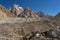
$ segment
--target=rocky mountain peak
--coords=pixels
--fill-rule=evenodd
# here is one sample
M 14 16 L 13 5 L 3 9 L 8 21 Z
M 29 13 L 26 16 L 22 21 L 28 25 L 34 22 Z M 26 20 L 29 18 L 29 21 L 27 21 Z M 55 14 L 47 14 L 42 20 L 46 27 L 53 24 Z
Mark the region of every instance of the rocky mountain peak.
M 29 8 L 25 8 L 23 12 L 18 16 L 20 17 L 31 18 L 37 18 L 38 16 L 38 14 L 37 16 L 35 12 L 34 12 Z
M 12 11 L 17 17 L 24 9 L 18 5 L 14 4 Z
M 15 3 L 13 7 L 19 10 L 20 9 L 20 10 L 23 10 L 23 8 L 18 5 L 16 5 Z M 18 8 L 19 8 L 19 9 Z

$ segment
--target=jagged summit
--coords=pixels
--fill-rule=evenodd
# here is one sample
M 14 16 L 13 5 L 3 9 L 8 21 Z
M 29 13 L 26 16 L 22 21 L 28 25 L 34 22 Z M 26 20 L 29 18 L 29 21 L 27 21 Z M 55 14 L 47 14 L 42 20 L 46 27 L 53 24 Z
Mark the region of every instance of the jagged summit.
M 31 18 L 37 18 L 39 16 L 29 8 L 25 8 L 23 12 L 18 16 L 20 17 Z
M 21 10 L 25 10 L 23 8 L 16 4 L 15 3 L 13 7 L 15 8 L 19 8 Z
M 25 8 L 24 10 L 21 6 L 14 4 L 14 5 L 11 11 L 13 12 L 11 13 L 13 13 L 18 17 L 30 18 L 37 18 L 38 16 L 38 14 L 37 16 L 35 12 L 34 12 L 29 8 Z
M 13 9 L 12 7 L 12 11 L 17 17 L 24 9 L 18 5 L 14 4 Z

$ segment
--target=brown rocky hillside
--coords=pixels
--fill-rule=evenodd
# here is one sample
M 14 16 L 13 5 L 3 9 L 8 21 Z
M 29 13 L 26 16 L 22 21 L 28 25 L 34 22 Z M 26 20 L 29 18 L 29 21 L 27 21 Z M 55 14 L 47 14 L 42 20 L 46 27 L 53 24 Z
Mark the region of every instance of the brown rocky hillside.
M 0 18 L 5 18 L 10 17 L 14 17 L 14 14 L 10 12 L 11 11 L 7 9 L 1 5 L 0 6 Z
M 59 37 L 60 39 L 59 35 L 60 37 L 60 28 L 59 30 L 60 26 L 60 20 L 58 20 L 54 18 L 44 18 L 46 17 L 43 18 L 39 21 L 25 22 L 20 23 L 22 22 L 19 23 L 6 23 L 0 24 L 0 38 L 4 40 L 8 39 L 9 40 L 28 40 L 26 39 L 31 40 L 37 40 L 35 39 L 40 40 L 38 39 L 43 40 L 50 40 L 54 39 L 57 40 L 55 39 L 60 40 Z M 37 32 L 40 36 L 38 37 L 36 36 Z M 31 37 L 31 38 L 30 39 L 30 37 Z M 36 37 L 37 37 L 37 38 L 36 39 Z

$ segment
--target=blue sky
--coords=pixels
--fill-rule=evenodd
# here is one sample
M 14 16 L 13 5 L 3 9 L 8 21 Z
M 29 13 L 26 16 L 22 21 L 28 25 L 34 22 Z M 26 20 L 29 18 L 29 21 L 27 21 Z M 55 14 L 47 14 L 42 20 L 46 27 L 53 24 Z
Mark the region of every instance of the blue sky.
M 7 8 L 11 7 L 15 4 L 17 4 L 23 7 L 23 8 L 28 7 L 32 9 L 33 11 L 37 12 L 41 11 L 45 13 L 45 14 L 54 15 L 56 15 L 59 11 L 60 13 L 60 0 L 0 0 L 0 4 L 1 4 Z

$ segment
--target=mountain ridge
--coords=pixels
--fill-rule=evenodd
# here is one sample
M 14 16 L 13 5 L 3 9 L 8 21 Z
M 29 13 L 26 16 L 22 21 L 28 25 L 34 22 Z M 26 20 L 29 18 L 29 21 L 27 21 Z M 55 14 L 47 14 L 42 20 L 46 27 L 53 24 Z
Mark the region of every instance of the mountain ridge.
M 13 6 L 14 7 L 10 9 L 10 10 L 6 8 L 1 5 L 0 6 L 0 11 L 4 12 L 6 15 L 4 16 L 11 17 L 16 17 L 29 18 L 35 18 L 47 16 L 48 15 L 46 15 L 42 12 L 41 11 L 37 13 L 33 11 L 29 8 L 25 8 L 25 9 L 22 7 L 18 5 L 14 4 Z M 55 16 L 53 17 L 57 17 L 59 14 L 59 13 Z M 3 15 L 4 15 L 4 14 L 3 13 Z M 2 17 L 3 17 L 3 16 L 2 15 Z

